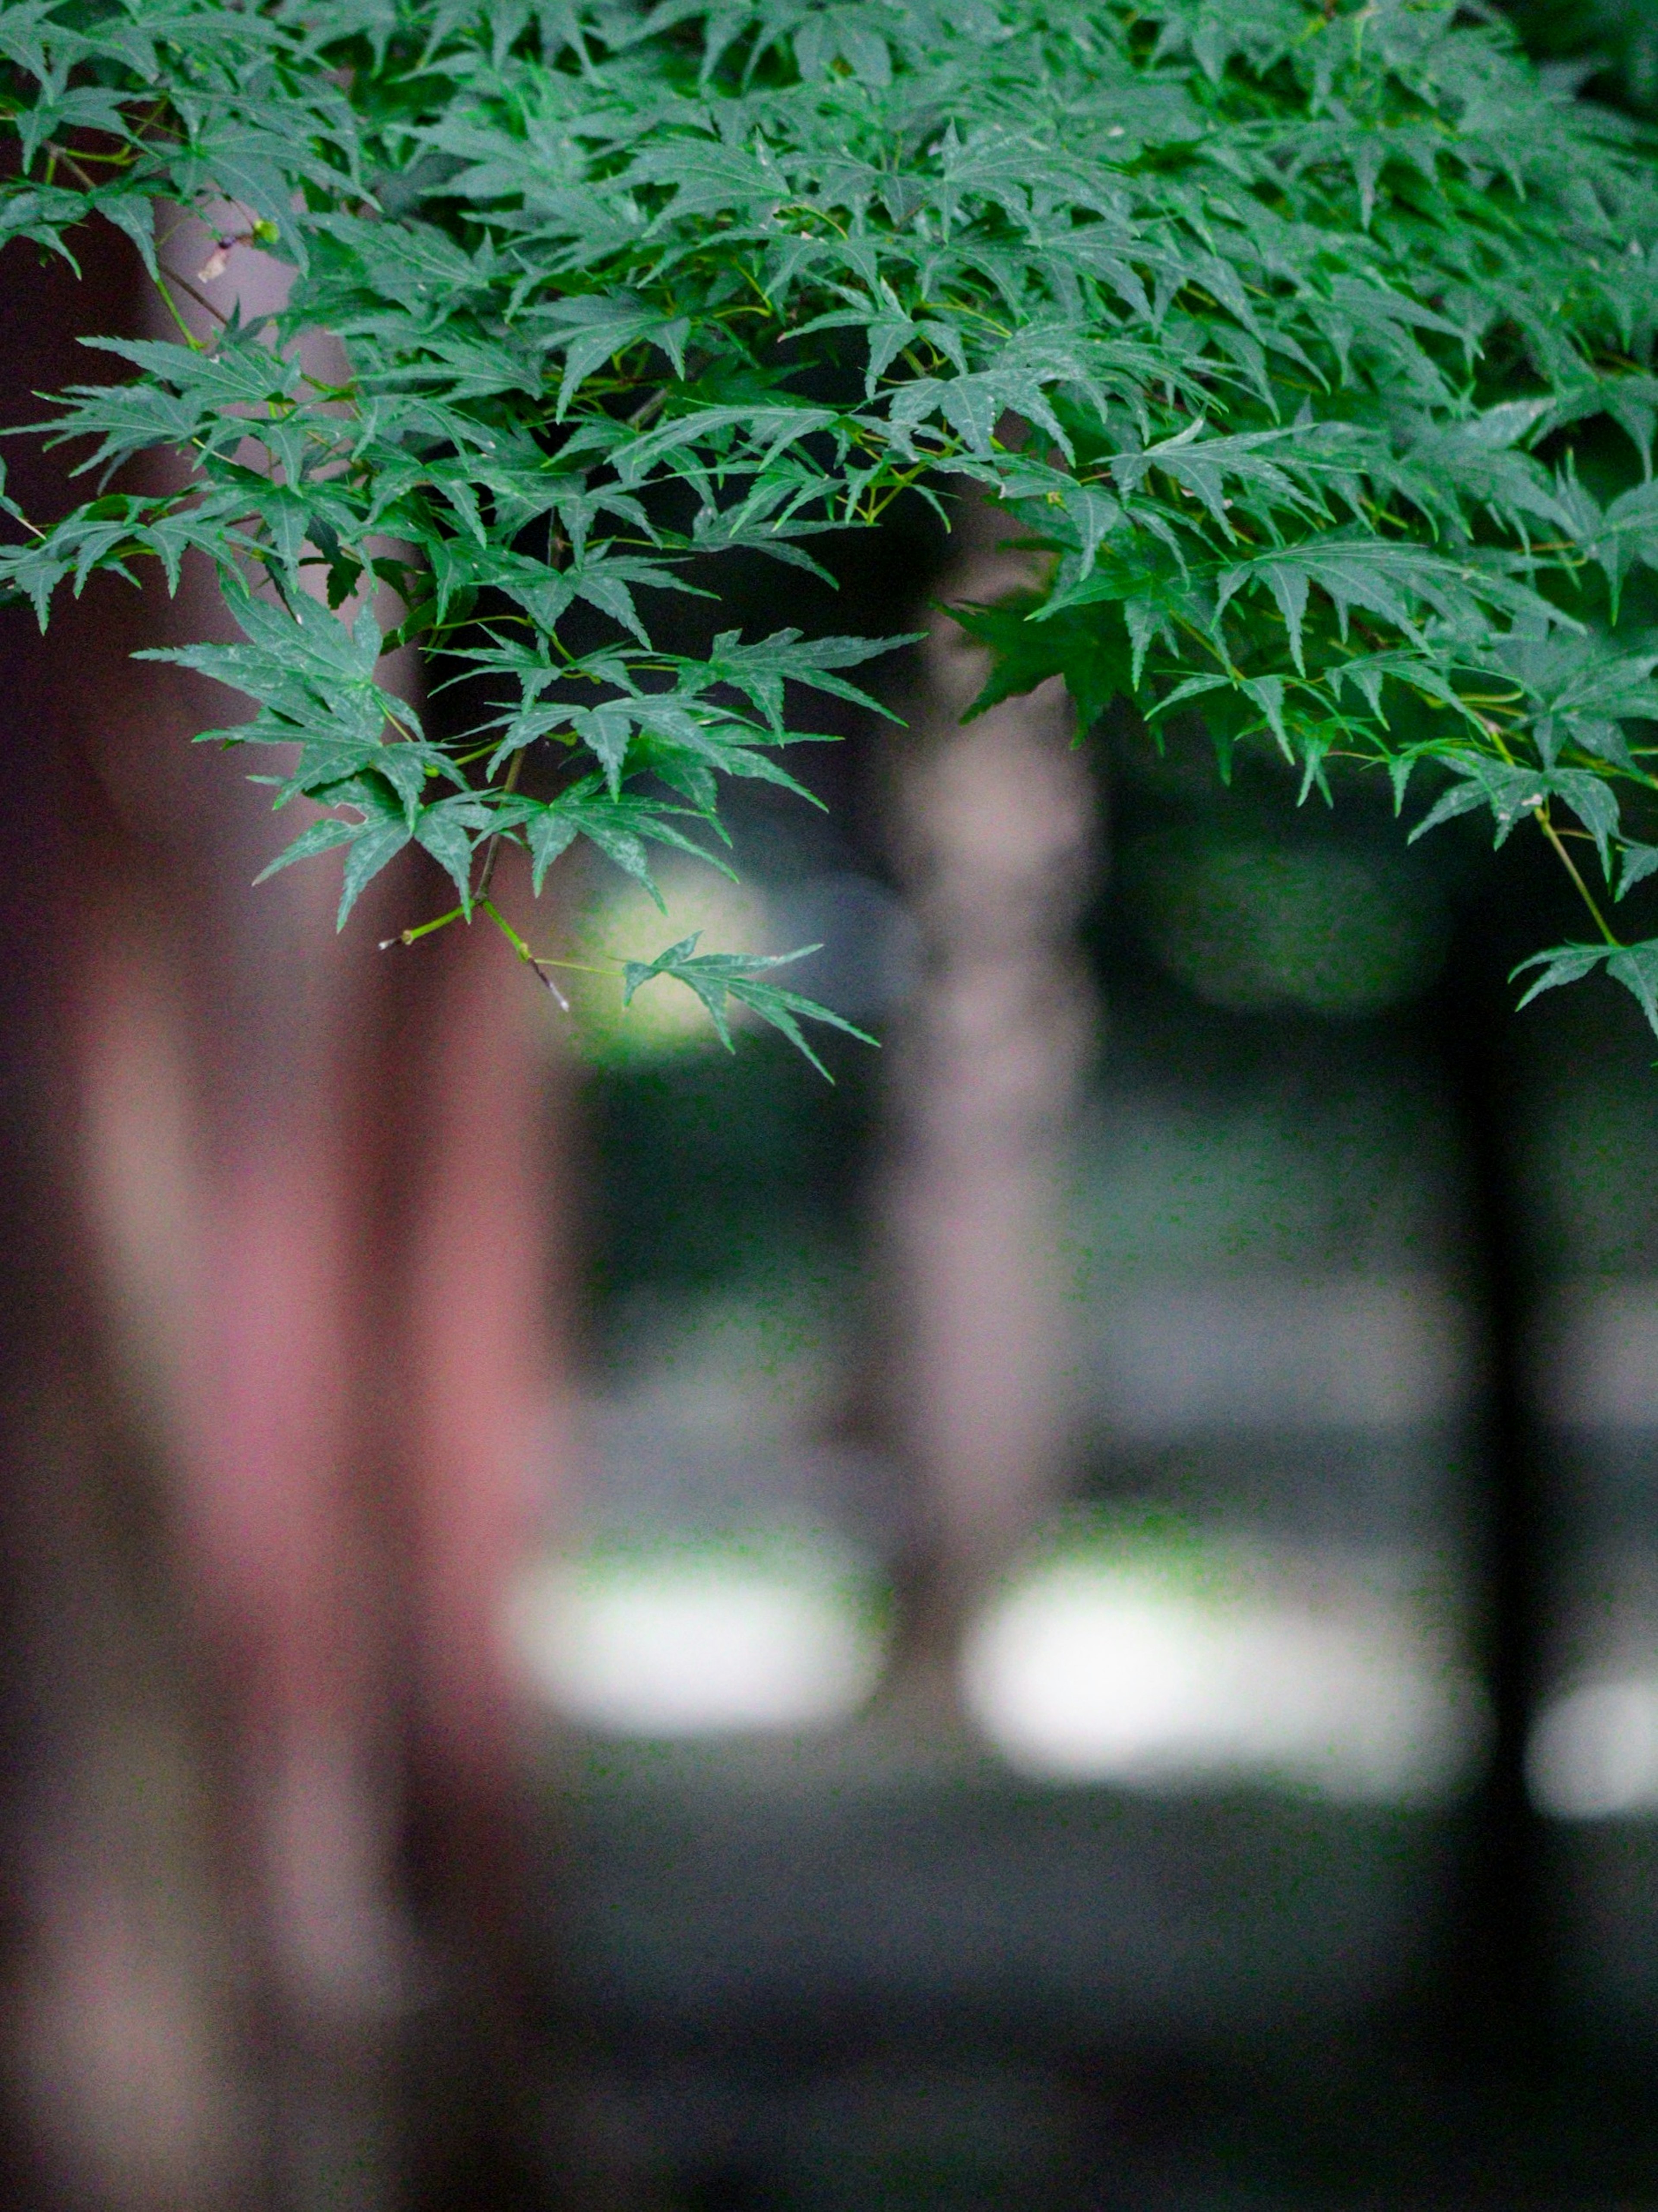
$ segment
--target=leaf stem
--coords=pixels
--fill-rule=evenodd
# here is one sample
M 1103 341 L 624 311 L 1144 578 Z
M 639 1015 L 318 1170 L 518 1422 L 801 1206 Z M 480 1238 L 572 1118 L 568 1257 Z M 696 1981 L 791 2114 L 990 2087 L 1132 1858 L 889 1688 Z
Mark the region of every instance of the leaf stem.
M 61 163 L 75 178 L 84 191 L 92 192 L 99 189 L 96 182 L 68 150 L 54 141 L 47 140 L 40 149 L 52 160 Z
M 1621 948 L 1621 941 L 1612 929 L 1545 807 L 1536 810 L 1535 817 L 1539 827 L 1553 848 L 1577 890 L 1607 945 L 1616 948 Z
M 411 946 L 422 939 L 448 926 L 464 915 L 465 908 L 459 906 L 424 924 L 411 927 L 379 942 L 379 949 L 383 951 L 395 945 Z
M 624 418 L 624 427 L 639 433 L 643 431 L 661 411 L 666 403 L 667 393 L 667 386 L 661 386 L 630 415 Z
M 228 327 L 229 319 L 197 289 L 191 282 L 175 271 L 162 265 L 162 273 L 170 282 L 175 284 L 215 319 L 222 328 Z
M 179 330 L 186 345 L 194 352 L 200 353 L 206 351 L 204 344 L 190 329 L 165 283 L 159 276 L 155 278 L 156 289 L 168 311 Z
M 487 897 L 481 897 L 477 902 L 491 918 L 509 942 L 521 961 L 526 964 L 554 997 L 565 1014 L 572 1011 L 569 1001 L 546 969 L 555 967 L 571 968 L 578 964 L 542 959 L 534 955 L 525 940 Z

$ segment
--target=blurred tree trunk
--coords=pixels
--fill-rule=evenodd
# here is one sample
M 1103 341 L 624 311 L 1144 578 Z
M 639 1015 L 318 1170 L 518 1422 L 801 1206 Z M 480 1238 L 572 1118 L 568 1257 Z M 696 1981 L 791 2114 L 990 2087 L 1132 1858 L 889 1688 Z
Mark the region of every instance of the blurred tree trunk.
M 60 677 L 69 656 L 92 649 L 96 622 L 84 616 L 46 651 L 26 614 L 4 615 L 6 808 L 0 820 L 0 906 L 4 933 L 3 1176 L 6 1325 L 0 1361 L 0 1515 L 4 1567 L 5 2063 L 14 2203 L 119 2207 L 249 2206 L 259 2200 L 247 1899 L 223 1849 L 211 1703 L 170 1551 L 166 1481 L 144 1422 L 121 1401 L 112 1316 L 79 1198 L 87 974 L 81 934 L 89 865 L 70 818 L 88 799 Z M 115 328 L 126 305 L 123 270 L 99 260 L 81 291 L 61 269 L 32 270 L 12 249 L 1 349 L 9 413 L 29 412 L 28 387 L 86 374 L 71 343 L 76 315 Z M 11 486 L 29 509 L 52 509 L 60 473 L 27 450 L 11 453 Z
M 437 2162 L 479 2175 L 508 2131 L 517 1856 L 517 1716 L 497 1627 L 504 1585 L 532 1524 L 531 1468 L 556 1379 L 548 1324 L 550 1067 L 537 1000 L 503 950 L 474 934 L 381 958 L 373 913 L 337 939 L 326 871 L 302 868 L 249 888 L 279 840 L 265 799 L 190 732 L 237 709 L 199 678 L 126 661 L 134 646 L 223 625 L 199 577 L 171 611 L 155 592 L 94 592 L 40 645 L 9 616 L 9 763 L 30 811 L 8 813 L 8 979 L 19 997 L 11 1177 L 17 1211 L 27 1311 L 10 1361 L 8 1508 L 20 1522 L 34 1609 L 12 1614 L 16 1817 L 29 1838 L 13 1901 L 14 2061 L 23 2128 L 66 2202 L 380 2207 L 430 2189 Z M 9 264 L 10 328 L 34 343 L 9 361 L 8 396 L 88 374 L 59 338 L 75 317 L 119 327 L 121 265 L 104 270 L 94 294 Z M 385 883 L 378 933 L 424 915 L 442 886 L 412 866 Z M 21 496 L 46 513 L 63 497 L 38 462 Z
M 1097 807 L 1086 756 L 1074 746 L 1074 712 L 1058 679 L 962 722 L 988 676 L 988 656 L 942 613 L 933 615 L 923 654 L 923 689 L 905 735 L 894 742 L 893 835 L 899 868 L 922 939 L 923 976 L 895 1044 L 886 1204 L 895 1318 L 889 1419 L 915 1482 L 921 1515 L 911 1620 L 911 1678 L 951 1700 L 959 1634 L 983 1585 L 1062 1493 L 1067 1449 L 1064 1311 L 1056 1261 L 1065 1147 L 1093 1036 L 1093 998 L 1074 934 L 1091 882 Z M 941 599 L 991 602 L 1028 580 L 1026 560 L 998 545 L 1009 526 L 972 495 L 959 509 Z

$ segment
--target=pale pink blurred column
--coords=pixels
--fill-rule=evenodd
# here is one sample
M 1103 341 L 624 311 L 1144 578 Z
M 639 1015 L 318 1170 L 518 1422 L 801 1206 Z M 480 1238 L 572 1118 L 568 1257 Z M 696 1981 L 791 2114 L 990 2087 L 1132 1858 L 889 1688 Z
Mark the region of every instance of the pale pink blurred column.
M 424 1065 L 424 1135 L 407 1254 L 405 1429 L 409 1457 L 414 1656 L 423 1706 L 418 1759 L 442 1811 L 429 1844 L 460 1894 L 488 1917 L 503 1910 L 514 1869 L 503 1860 L 524 1742 L 523 1684 L 503 1642 L 503 1594 L 546 1527 L 548 1468 L 567 1463 L 573 1221 L 570 1161 L 569 1066 L 549 1025 L 550 1004 L 493 929 L 483 924 L 434 945 Z M 503 866 L 496 895 L 510 908 L 515 886 Z
M 134 645 L 223 633 L 224 617 L 198 574 L 175 605 L 98 592 L 59 685 L 101 832 L 76 848 L 85 878 L 76 910 L 82 1188 L 126 1379 L 162 1467 L 170 1571 L 207 1660 L 222 1733 L 214 1759 L 220 1912 L 237 1926 L 258 2116 L 203 2200 L 375 2209 L 400 2199 L 424 2136 L 460 2146 L 489 2118 L 463 2045 L 488 2012 L 497 2057 L 517 1906 L 520 1734 L 501 1626 L 509 1581 L 532 1533 L 531 1487 L 559 1381 L 547 1309 L 562 1228 L 547 1171 L 559 1098 L 534 986 L 492 931 L 382 957 L 375 938 L 430 911 L 443 886 L 423 861 L 395 869 L 336 938 L 337 868 L 301 866 L 255 890 L 252 879 L 298 822 L 275 821 L 238 760 L 188 744 L 193 730 L 235 715 L 235 702 L 194 677 L 125 661 Z M 401 2079 L 424 2020 L 438 2015 L 456 2065 L 412 2110 Z M 225 300 L 251 283 L 241 248 L 206 288 Z
M 8 1589 L 4 1642 L 6 1890 L 0 2053 L 19 2203 L 120 2212 L 234 2212 L 268 2203 L 256 2075 L 258 1948 L 219 1749 L 227 1698 L 203 1662 L 202 1607 L 180 1566 L 180 1431 L 167 1421 L 192 1297 L 174 1270 L 183 1182 L 174 1073 L 149 959 L 145 871 L 166 866 L 168 813 L 180 791 L 158 773 L 151 817 L 126 829 L 97 758 L 149 750 L 122 654 L 138 633 L 131 595 L 94 585 L 40 642 L 23 617 L 9 617 L 1 730 L 19 801 L 8 814 L 8 889 L 27 883 L 27 916 L 7 900 L 8 1301 L 17 1333 L 0 1361 Z M 131 326 L 131 248 L 87 251 L 85 286 L 14 252 L 0 355 L 10 416 L 39 413 L 27 391 L 87 374 L 74 330 Z M 56 513 L 68 495 L 59 464 L 22 444 L 12 451 L 11 487 L 34 515 Z M 127 1309 L 126 1283 L 143 1285 L 142 1313 Z
M 1067 1440 L 1065 1321 L 1056 1265 L 1064 1147 L 1092 1036 L 1093 1004 L 1074 934 L 1090 880 L 1095 799 L 1068 698 L 1057 680 L 962 723 L 989 671 L 986 654 L 942 613 L 933 617 L 923 653 L 923 686 L 906 734 L 895 740 L 897 858 L 924 949 L 921 981 L 894 1047 L 893 1139 L 884 1215 L 893 1261 L 895 1352 L 889 1377 L 891 1416 L 921 1492 L 923 1562 L 917 1641 L 923 1672 L 948 1668 L 965 1607 L 1063 1488 Z M 991 601 L 1029 579 L 1027 566 L 997 544 L 1009 527 L 972 499 L 960 508 L 942 599 Z

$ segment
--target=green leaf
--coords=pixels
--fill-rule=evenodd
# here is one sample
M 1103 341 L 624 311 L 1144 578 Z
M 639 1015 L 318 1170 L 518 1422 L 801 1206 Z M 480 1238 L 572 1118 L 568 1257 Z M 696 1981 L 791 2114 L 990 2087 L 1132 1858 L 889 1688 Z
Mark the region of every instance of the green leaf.
M 252 702 L 223 742 L 286 747 L 275 794 L 328 809 L 284 859 L 345 846 L 345 908 L 403 842 L 419 842 L 467 896 L 477 842 L 498 833 L 528 848 L 534 883 L 578 836 L 649 884 L 648 850 L 718 823 L 726 775 L 802 788 L 783 764 L 809 691 L 858 716 L 888 711 L 848 675 L 894 641 L 739 633 L 759 556 L 834 579 L 838 537 L 971 481 L 1026 535 L 1028 588 L 957 616 L 993 664 L 976 711 L 1062 675 L 1084 732 L 1121 696 L 1158 727 L 1177 711 L 1205 720 L 1223 767 L 1238 741 L 1268 732 L 1310 789 L 1337 756 L 1385 768 L 1400 797 L 1417 762 L 1439 760 L 1448 781 L 1419 827 L 1478 811 L 1503 841 L 1533 813 L 1587 832 L 1625 890 L 1649 873 L 1658 656 L 1623 617 L 1637 569 L 1658 570 L 1658 505 L 1647 466 L 1658 422 L 1658 173 L 1645 141 L 1531 65 L 1488 8 L 1294 0 L 798 0 L 592 8 L 568 0 L 357 0 L 233 8 L 222 0 L 0 0 L 0 234 L 75 261 L 87 223 L 113 222 L 155 269 L 157 207 L 205 212 L 292 269 L 289 305 L 184 343 L 99 336 L 111 381 L 57 394 L 31 436 L 66 443 L 88 495 L 48 524 L 1 500 L 0 590 L 48 617 L 61 590 L 202 563 L 234 615 L 236 632 L 160 653 Z M 436 734 L 399 697 L 373 616 L 330 612 L 383 585 L 436 682 L 469 678 L 466 737 Z M 793 1036 L 802 1010 L 762 972 L 701 969 L 705 1004 L 746 1003 Z M 714 641 L 662 617 L 666 592 L 720 599 Z M 1619 477 L 1607 426 L 1638 456 Z
M 311 824 L 254 878 L 255 884 L 260 884 L 294 862 L 311 857 L 352 840 L 356 833 L 354 827 L 335 817 L 328 816 Z
M 1654 1031 L 1658 1033 L 1658 940 L 1650 940 L 1614 951 L 1606 962 L 1607 974 L 1632 994 Z
M 781 956 L 697 954 L 700 932 L 678 941 L 649 963 L 628 961 L 624 970 L 624 1005 L 628 1005 L 644 983 L 665 975 L 683 983 L 701 1000 L 728 1050 L 735 1050 L 727 1009 L 728 1000 L 734 999 L 783 1034 L 827 1079 L 833 1080 L 799 1028 L 802 1018 L 828 1024 L 868 1044 L 877 1041 L 831 1010 L 799 994 L 757 981 L 759 976 L 822 949 L 815 944 Z
M 356 833 L 345 857 L 341 896 L 337 916 L 337 929 L 343 930 L 355 904 L 367 885 L 410 842 L 410 832 L 401 818 L 381 818 L 365 823 Z
M 473 832 L 487 817 L 475 800 L 447 799 L 419 811 L 413 828 L 414 840 L 443 867 L 454 884 L 464 911 L 470 916 L 472 907 L 471 880 Z
M 1542 971 L 1518 1002 L 1521 1010 L 1544 992 L 1581 981 L 1608 961 L 1614 949 L 1607 945 L 1568 945 L 1533 956 L 1513 969 L 1510 981 L 1535 967 Z
M 1635 886 L 1658 872 L 1658 845 L 1639 844 L 1625 844 L 1621 849 L 1621 862 L 1616 896 L 1620 900 Z

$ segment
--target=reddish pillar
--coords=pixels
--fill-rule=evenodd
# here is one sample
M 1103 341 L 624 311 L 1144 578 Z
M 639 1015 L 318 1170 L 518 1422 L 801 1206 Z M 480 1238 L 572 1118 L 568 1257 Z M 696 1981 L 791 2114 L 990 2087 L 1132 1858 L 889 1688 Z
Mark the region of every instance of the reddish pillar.
M 504 946 L 478 932 L 382 957 L 375 941 L 430 899 L 424 860 L 392 875 L 339 939 L 326 863 L 251 886 L 284 832 L 232 760 L 186 742 L 235 708 L 215 686 L 125 658 L 135 645 L 213 634 L 223 621 L 197 575 L 177 605 L 98 584 L 37 653 L 68 765 L 53 902 L 75 1018 L 64 1100 L 113 1363 L 155 1467 L 156 1519 L 141 1540 L 196 1654 L 192 1685 L 174 1689 L 213 1720 L 191 1771 L 210 1801 L 196 1905 L 234 1956 L 230 1989 L 194 1993 L 204 2023 L 241 2010 L 247 2111 L 209 2066 L 198 2097 L 225 2105 L 222 2157 L 128 2193 L 107 2158 L 100 2203 L 381 2207 L 408 2195 L 430 2115 L 407 2110 L 405 2062 L 451 1986 L 472 1994 L 447 2008 L 445 2077 L 425 2076 L 425 2102 L 469 2116 L 464 2029 L 491 2009 L 478 1993 L 504 1985 L 515 1926 L 518 1735 L 498 1624 L 514 1564 L 530 1532 L 529 1490 L 556 1380 L 547 1313 L 556 1191 L 547 1180 L 549 1069 L 536 993 Z M 154 2032 L 118 1989 L 66 2131 L 90 2130 Z M 42 1914 L 30 1988 L 77 1972 L 97 1893 L 83 1884 L 81 1906 Z

